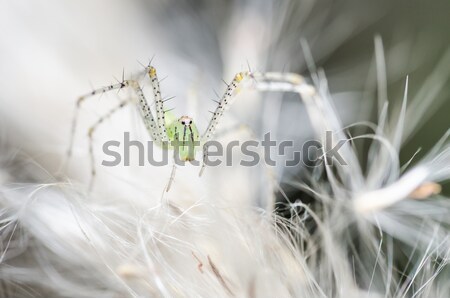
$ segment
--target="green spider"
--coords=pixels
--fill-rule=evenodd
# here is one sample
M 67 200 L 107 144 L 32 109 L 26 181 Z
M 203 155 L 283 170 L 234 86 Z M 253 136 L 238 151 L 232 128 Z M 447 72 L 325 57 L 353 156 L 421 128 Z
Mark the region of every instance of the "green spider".
M 251 87 L 258 90 L 273 91 L 296 92 L 305 98 L 305 90 L 307 96 L 314 96 L 316 90 L 306 83 L 302 76 L 292 73 L 278 73 L 274 72 L 264 73 L 246 71 L 237 73 L 227 88 L 211 118 L 205 131 L 201 136 L 193 119 L 188 116 L 182 116 L 178 118 L 164 110 L 164 101 L 161 96 L 160 88 L 156 70 L 153 66 L 149 65 L 144 69 L 151 81 L 155 105 L 155 118 L 139 84 L 136 80 L 128 80 L 122 79 L 122 82 L 96 89 L 80 97 L 77 101 L 75 113 L 73 120 L 68 156 L 71 156 L 78 112 L 83 101 L 98 94 L 124 88 L 131 88 L 137 96 L 137 104 L 144 124 L 154 143 L 165 150 L 174 149 L 173 143 L 179 144 L 174 152 L 174 157 L 182 161 L 194 161 L 197 150 L 201 147 L 203 151 L 203 161 L 199 176 L 203 173 L 208 156 L 208 141 L 211 141 L 215 134 L 217 126 L 225 111 L 231 103 L 233 98 L 244 86 L 243 82 L 251 82 Z M 92 188 L 94 178 L 96 174 L 93 150 L 93 133 L 102 122 L 131 101 L 124 100 L 102 117 L 97 120 L 88 130 L 89 144 L 89 151 L 91 166 L 91 181 L 88 189 Z M 175 175 L 176 167 L 174 163 L 169 181 L 165 191 L 169 191 Z

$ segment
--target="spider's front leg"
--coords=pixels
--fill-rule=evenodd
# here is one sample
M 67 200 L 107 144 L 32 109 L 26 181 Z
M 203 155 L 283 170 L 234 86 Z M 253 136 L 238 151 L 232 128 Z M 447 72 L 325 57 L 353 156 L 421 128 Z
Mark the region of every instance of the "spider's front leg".
M 206 161 L 208 157 L 207 152 L 207 147 L 206 143 L 214 137 L 217 126 L 225 111 L 230 105 L 234 97 L 239 91 L 241 88 L 248 87 L 261 91 L 295 92 L 299 94 L 303 100 L 307 100 L 312 98 L 317 95 L 317 93 L 314 87 L 306 83 L 305 79 L 300 75 L 293 73 L 289 73 L 269 72 L 265 73 L 257 72 L 238 72 L 235 76 L 227 88 L 211 118 L 208 126 L 202 137 L 203 149 L 203 160 L 202 167 L 200 171 L 200 175 L 202 174 L 206 165 Z M 251 80 L 252 84 L 247 85 L 245 83 Z
M 161 145 L 163 140 L 167 140 L 167 136 L 164 124 L 160 129 L 160 122 L 164 123 L 164 116 L 161 117 L 160 113 L 158 113 L 159 119 L 155 120 L 147 101 L 138 82 L 134 80 L 123 80 L 122 82 L 104 87 L 96 89 L 82 96 L 77 100 L 76 107 L 72 124 L 71 134 L 67 158 L 71 157 L 74 138 L 77 124 L 79 109 L 84 101 L 97 95 L 124 88 L 130 88 L 134 91 L 138 98 L 137 104 L 140 111 L 143 122 L 150 136 L 156 144 Z M 114 108 L 104 116 L 97 120 L 89 130 L 88 134 L 89 140 L 89 150 L 91 166 L 91 175 L 90 188 L 92 187 L 92 183 L 96 174 L 94 160 L 95 162 L 93 151 L 93 134 L 96 129 L 103 121 L 122 108 L 127 103 L 121 102 L 118 106 Z M 153 67 L 149 67 L 148 73 L 151 79 L 156 73 Z M 152 85 L 157 86 L 156 92 L 160 94 L 158 81 L 152 81 Z M 160 100 L 157 105 L 163 112 L 162 100 Z
M 202 137 L 203 149 L 203 160 L 201 169 L 199 175 L 201 176 L 205 169 L 208 159 L 208 142 L 215 136 L 216 129 L 226 109 L 230 106 L 235 95 L 243 88 L 255 89 L 260 91 L 297 92 L 303 100 L 312 100 L 317 94 L 315 88 L 307 84 L 302 76 L 294 73 L 284 73 L 270 72 L 266 73 L 252 72 L 241 72 L 236 74 L 232 81 L 228 86 L 217 107 L 213 114 L 206 130 Z M 264 163 L 266 171 L 270 189 L 274 190 L 278 185 L 275 173 L 268 165 Z M 273 192 L 268 199 L 268 203 L 267 210 L 272 210 L 275 203 L 275 198 Z M 250 135 L 254 135 L 248 127 L 245 131 Z M 260 150 L 259 153 L 261 160 L 264 152 Z
M 212 139 L 215 134 L 216 129 L 219 122 L 224 112 L 230 104 L 234 94 L 238 89 L 237 89 L 242 80 L 243 80 L 249 76 L 249 72 L 241 72 L 236 74 L 233 80 L 228 86 L 217 107 L 213 114 L 211 119 L 204 133 L 201 138 L 201 143 L 204 144 L 202 149 L 203 151 L 203 157 L 202 166 L 198 176 L 202 175 L 204 171 L 206 166 L 206 162 L 208 158 L 208 142 Z
M 71 133 L 68 152 L 68 156 L 70 157 L 72 153 L 73 145 L 77 124 L 79 111 L 81 107 L 82 103 L 88 99 L 100 94 L 106 93 L 111 91 L 126 88 L 131 88 L 136 94 L 138 98 L 138 106 L 144 123 L 152 139 L 159 144 L 161 141 L 161 137 L 162 133 L 160 130 L 150 109 L 150 107 L 146 99 L 138 82 L 134 80 L 125 80 L 120 83 L 114 84 L 96 89 L 84 95 L 79 97 L 76 103 L 76 106 L 72 123 Z
M 164 101 L 161 96 L 160 88 L 156 70 L 154 67 L 150 66 L 148 70 L 148 73 L 151 81 L 153 93 L 155 101 L 156 113 L 156 121 L 158 128 L 161 133 L 161 144 L 164 151 L 170 147 L 169 141 L 173 141 L 178 142 L 178 135 L 177 133 L 169 135 L 168 131 L 167 131 L 164 105 Z M 177 168 L 176 163 L 176 154 L 178 154 L 177 150 L 174 150 L 173 163 L 171 172 L 169 180 L 165 190 L 167 192 L 169 191 L 174 180 Z M 177 121 L 176 119 L 172 121 Z
M 156 70 L 153 66 L 149 66 L 148 70 L 148 74 L 150 78 L 154 97 L 156 110 L 156 121 L 160 134 L 161 142 L 168 142 L 169 140 L 165 123 L 165 118 L 164 101 L 161 96 L 160 88 Z
M 268 72 L 266 73 L 257 72 L 253 73 L 249 73 L 248 77 L 253 79 L 254 84 L 251 87 L 260 91 L 281 92 L 290 92 L 297 93 L 304 100 L 317 96 L 318 94 L 314 86 L 307 83 L 304 77 L 298 74 L 294 73 Z

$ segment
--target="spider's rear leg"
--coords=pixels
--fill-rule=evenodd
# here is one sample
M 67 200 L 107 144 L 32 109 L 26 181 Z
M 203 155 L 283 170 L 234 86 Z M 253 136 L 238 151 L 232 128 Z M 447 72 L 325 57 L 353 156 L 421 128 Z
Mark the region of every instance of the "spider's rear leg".
M 170 189 L 175 177 L 177 167 L 176 166 L 175 162 L 174 161 L 172 168 L 171 174 L 167 185 L 165 190 L 166 190 L 167 193 Z
M 169 191 L 174 180 L 177 168 L 176 160 L 177 156 L 176 155 L 178 154 L 177 150 L 174 150 L 173 161 L 172 159 L 173 164 L 169 180 L 166 187 L 166 192 L 168 192 Z M 178 142 L 178 134 L 175 134 L 174 137 L 175 142 Z
M 91 173 L 88 190 L 89 192 L 92 190 L 94 181 L 96 174 L 95 157 L 93 147 L 94 140 L 93 139 L 94 134 L 100 125 L 106 120 L 110 118 L 114 114 L 123 108 L 132 101 L 130 100 L 123 100 L 116 106 L 110 110 L 104 115 L 97 120 L 89 129 L 88 131 L 89 145 L 89 149 L 90 167 Z
M 73 147 L 78 118 L 79 111 L 81 106 L 84 101 L 95 96 L 96 95 L 101 94 L 115 90 L 126 88 L 130 88 L 134 90 L 138 98 L 138 104 L 144 124 L 152 139 L 158 144 L 160 144 L 162 139 L 165 132 L 161 131 L 157 123 L 154 118 L 149 105 L 146 99 L 138 82 L 133 80 L 124 80 L 123 82 L 111 85 L 96 89 L 78 98 L 76 105 L 72 122 L 71 133 L 70 137 L 69 146 L 67 153 L 68 158 L 70 158 L 72 154 Z

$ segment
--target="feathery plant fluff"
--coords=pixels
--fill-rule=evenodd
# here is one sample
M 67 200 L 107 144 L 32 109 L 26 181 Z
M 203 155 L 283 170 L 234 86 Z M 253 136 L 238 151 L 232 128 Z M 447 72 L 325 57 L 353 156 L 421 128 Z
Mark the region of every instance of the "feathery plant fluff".
M 110 11 L 105 12 L 94 5 L 80 8 L 54 3 L 53 9 L 35 7 L 35 14 L 63 15 L 68 19 L 60 25 L 67 29 L 62 35 L 45 27 L 29 26 L 25 8 L 13 5 L 5 9 L 10 16 L 1 20 L 15 25 L 2 44 L 12 54 L 12 36 L 21 36 L 23 44 L 33 45 L 28 57 L 12 55 L 4 64 L 14 80 L 22 59 L 34 59 L 36 64 L 47 62 L 40 75 L 29 81 L 29 89 L 4 86 L 0 103 L 0 297 L 449 297 L 450 202 L 446 194 L 446 184 L 450 177 L 449 129 L 445 131 L 432 146 L 405 158 L 403 152 L 415 151 L 412 140 L 424 122 L 439 114 L 449 77 L 450 52 L 444 45 L 437 61 L 428 61 L 423 47 L 412 47 L 411 32 L 400 28 L 397 43 L 372 32 L 384 27 L 378 20 L 391 20 L 385 12 L 399 7 L 385 3 L 365 8 L 354 3 L 338 0 L 333 10 L 324 3 L 255 1 L 210 4 L 169 1 L 165 3 L 110 4 Z M 245 121 L 256 133 L 252 136 L 236 131 L 223 140 L 258 138 L 270 130 L 277 140 L 290 139 L 300 142 L 311 139 L 323 140 L 327 130 L 332 132 L 334 142 L 345 140 L 339 151 L 347 165 L 321 163 L 313 167 L 283 167 L 279 156 L 273 170 L 276 181 L 276 203 L 266 208 L 270 195 L 265 168 L 207 167 L 204 177 L 198 178 L 198 169 L 180 168 L 169 193 L 163 192 L 172 167 L 135 167 L 99 170 L 94 190 L 87 192 L 87 128 L 112 105 L 133 95 L 126 92 L 105 96 L 83 108 L 71 162 L 65 171 L 58 171 L 64 157 L 70 130 L 70 116 L 76 98 L 87 89 L 79 80 L 86 74 L 92 53 L 100 54 L 93 64 L 94 87 L 103 83 L 105 69 L 122 66 L 117 57 L 134 60 L 150 50 L 157 53 L 158 70 L 170 75 L 161 84 L 162 92 L 178 96 L 169 102 L 178 110 L 191 109 L 200 129 L 208 125 L 201 107 L 215 104 L 199 98 L 207 98 L 212 88 L 223 91 L 216 81 L 247 68 L 247 59 L 252 71 L 294 72 L 307 77 L 308 90 L 299 90 L 278 82 L 265 84 L 266 89 L 290 89 L 290 93 L 246 92 L 238 96 L 223 121 L 223 130 Z M 125 110 L 107 122 L 96 136 L 96 157 L 101 151 L 102 141 L 119 136 L 127 129 L 138 139 L 146 141 L 138 114 L 132 109 Z M 344 52 L 352 41 L 356 43 L 355 59 L 375 53 L 371 63 L 348 61 Z M 126 43 L 136 36 L 145 36 L 158 44 Z M 114 17 L 106 23 L 112 28 L 91 25 L 105 14 Z M 408 51 L 418 64 L 402 69 Z M 130 47 L 105 49 L 117 38 Z M 370 13 L 363 21 L 358 17 L 357 8 L 368 9 Z M 360 49 L 360 41 L 367 37 L 375 45 Z M 430 65 L 425 76 L 419 71 L 421 63 Z M 57 87 L 54 80 L 59 71 L 65 74 Z M 39 85 L 40 95 L 33 94 L 35 84 Z M 35 109 L 23 109 L 22 101 Z M 106 35 L 100 32 L 128 33 Z

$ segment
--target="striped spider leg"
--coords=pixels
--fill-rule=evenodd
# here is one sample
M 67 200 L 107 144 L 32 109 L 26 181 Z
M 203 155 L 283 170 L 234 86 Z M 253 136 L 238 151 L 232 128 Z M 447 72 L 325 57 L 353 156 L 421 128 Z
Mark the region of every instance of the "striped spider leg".
M 206 166 L 206 161 L 208 157 L 208 141 L 212 140 L 215 134 L 217 126 L 224 112 L 229 106 L 231 100 L 232 100 L 234 93 L 238 91 L 238 86 L 242 80 L 248 76 L 249 72 L 241 72 L 236 74 L 232 82 L 228 85 L 226 90 L 224 94 L 219 102 L 217 107 L 213 114 L 209 123 L 204 133 L 201 138 L 201 144 L 203 144 L 203 160 L 201 169 L 198 176 L 202 175 Z
M 168 138 L 165 126 L 164 108 L 155 68 L 149 65 L 146 70 L 150 78 L 155 100 L 156 112 L 157 117 L 155 118 L 152 113 L 148 102 L 144 95 L 140 84 L 135 80 L 126 80 L 122 79 L 122 82 L 96 89 L 78 98 L 73 119 L 70 140 L 67 155 L 69 159 L 72 154 L 74 139 L 76 130 L 79 111 L 81 106 L 84 101 L 97 95 L 115 90 L 119 90 L 123 88 L 131 88 L 137 96 L 137 105 L 140 111 L 141 116 L 145 126 L 151 138 L 157 145 L 162 146 L 163 142 L 167 142 Z M 93 150 L 93 136 L 96 130 L 103 122 L 128 104 L 130 100 L 120 101 L 119 104 L 97 120 L 88 130 L 89 146 L 89 151 L 91 167 L 91 177 L 89 185 L 91 191 L 96 173 L 95 166 L 95 160 Z
M 94 139 L 93 137 L 98 127 L 117 112 L 128 104 L 129 104 L 131 100 L 122 100 L 124 101 L 120 101 L 118 105 L 114 107 L 110 110 L 104 115 L 99 118 L 88 130 L 89 148 L 89 153 L 91 173 L 91 178 L 89 182 L 89 184 L 88 191 L 92 190 L 94 179 L 96 175 L 95 160 L 94 149 L 93 144 L 94 146 Z
M 308 85 L 302 76 L 294 73 L 287 73 L 269 72 L 265 73 L 255 72 L 241 72 L 236 74 L 234 78 L 228 86 L 217 107 L 212 116 L 208 126 L 205 132 L 202 136 L 201 141 L 203 145 L 203 163 L 199 175 L 202 175 L 206 165 L 208 146 L 208 141 L 212 140 L 215 134 L 216 128 L 225 111 L 231 104 L 234 96 L 240 91 L 241 87 L 245 87 L 249 86 L 243 81 L 251 81 L 254 83 L 249 88 L 264 91 L 271 91 L 294 92 L 299 93 L 303 99 L 309 98 L 316 94 L 314 87 Z

